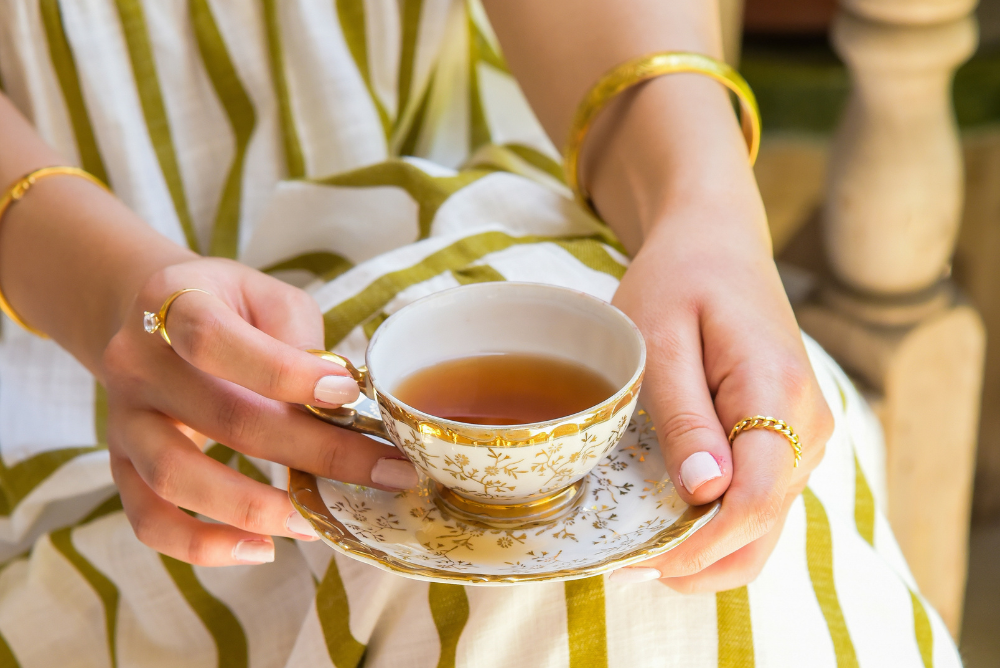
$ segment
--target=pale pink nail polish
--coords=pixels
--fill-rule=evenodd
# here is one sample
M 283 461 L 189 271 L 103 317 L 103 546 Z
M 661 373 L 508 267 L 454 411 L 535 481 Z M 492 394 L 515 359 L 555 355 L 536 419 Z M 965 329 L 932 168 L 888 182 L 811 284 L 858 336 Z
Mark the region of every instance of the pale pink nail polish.
M 702 450 L 691 455 L 682 463 L 680 470 L 681 485 L 691 494 L 705 483 L 711 480 L 721 477 L 722 473 L 718 463 L 712 454 Z
M 662 577 L 661 572 L 655 568 L 643 567 L 634 567 L 630 568 L 624 568 L 613 571 L 609 576 L 609 580 L 615 583 L 624 584 L 653 581 Z
M 293 511 L 286 519 L 285 525 L 288 530 L 293 533 L 298 534 L 304 539 L 314 539 L 318 538 L 318 534 L 310 523 L 297 511 Z
M 359 395 L 359 388 L 357 382 L 349 376 L 330 375 L 321 378 L 317 383 L 314 390 L 314 396 L 316 400 L 329 404 L 342 405 L 355 401 Z
M 247 539 L 241 541 L 233 548 L 232 555 L 235 560 L 247 564 L 258 564 L 274 562 L 274 544 L 268 541 Z
M 408 460 L 388 458 L 380 458 L 371 472 L 371 480 L 377 484 L 396 489 L 410 489 L 417 486 L 419 479 L 415 468 Z

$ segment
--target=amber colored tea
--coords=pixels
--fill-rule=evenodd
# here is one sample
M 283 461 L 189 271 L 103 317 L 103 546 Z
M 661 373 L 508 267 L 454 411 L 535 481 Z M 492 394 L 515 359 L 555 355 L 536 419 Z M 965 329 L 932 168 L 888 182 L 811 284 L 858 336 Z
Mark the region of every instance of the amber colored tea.
M 491 425 L 513 425 L 540 422 L 568 416 L 592 407 L 613 395 L 618 389 L 602 376 L 582 365 L 548 356 L 528 354 L 485 354 L 446 361 L 418 371 L 403 379 L 393 393 L 401 401 L 427 414 L 465 423 Z

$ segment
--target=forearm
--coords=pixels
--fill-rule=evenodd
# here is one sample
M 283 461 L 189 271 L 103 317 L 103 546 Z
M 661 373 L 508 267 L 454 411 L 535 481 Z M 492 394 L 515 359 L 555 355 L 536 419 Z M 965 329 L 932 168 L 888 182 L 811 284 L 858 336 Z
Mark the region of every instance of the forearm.
M 724 87 L 696 73 L 659 77 L 620 96 L 599 116 L 583 146 L 581 177 L 602 216 L 634 253 L 658 223 L 670 217 L 665 213 L 695 201 L 759 208 L 759 199 L 747 159 L 747 152 Z M 632 0 L 625 5 L 604 0 L 487 0 L 486 5 L 510 66 L 551 138 L 560 149 L 564 146 L 575 109 L 599 76 L 628 59 L 659 51 L 693 51 L 721 58 L 721 42 L 716 3 L 705 0 Z M 768 247 L 767 231 L 762 225 L 746 232 L 746 242 Z
M 100 354 L 116 330 L 128 302 L 148 276 L 163 266 L 193 258 L 194 254 L 168 240 L 144 223 L 115 197 L 82 179 L 58 175 L 38 181 L 22 199 L 11 206 L 0 221 L 0 287 L 15 310 L 34 327 L 48 334 L 92 371 L 99 371 Z M 0 188 L 5 188 L 25 174 L 41 167 L 69 163 L 46 144 L 4 95 L 0 94 Z

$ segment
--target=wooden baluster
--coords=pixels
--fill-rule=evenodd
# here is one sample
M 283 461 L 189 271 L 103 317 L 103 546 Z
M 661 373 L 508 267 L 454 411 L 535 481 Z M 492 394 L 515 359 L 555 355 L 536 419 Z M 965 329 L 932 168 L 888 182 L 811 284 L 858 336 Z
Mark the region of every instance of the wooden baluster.
M 977 312 L 965 303 L 947 278 L 960 220 L 963 179 L 959 138 L 951 106 L 950 87 L 953 71 L 975 49 L 976 33 L 971 0 L 843 0 L 833 28 L 833 42 L 851 72 L 853 89 L 830 155 L 823 238 L 833 280 L 817 297 L 797 309 L 801 325 L 871 391 L 887 437 L 888 517 L 922 592 L 939 611 L 953 634 L 958 635 L 964 590 L 969 513 L 985 341 L 984 329 Z

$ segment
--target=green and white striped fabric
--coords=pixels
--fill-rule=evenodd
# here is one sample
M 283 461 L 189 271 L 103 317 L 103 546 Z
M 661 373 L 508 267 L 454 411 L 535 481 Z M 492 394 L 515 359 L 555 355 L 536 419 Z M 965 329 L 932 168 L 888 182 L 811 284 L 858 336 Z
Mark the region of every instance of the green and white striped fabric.
M 568 285 L 610 300 L 628 262 L 606 230 L 574 205 L 562 180 L 558 158 L 508 72 L 480 5 L 457 0 L 0 0 L 0 83 L 48 141 L 78 164 L 109 182 L 118 196 L 165 236 L 207 254 L 236 258 L 310 290 L 325 312 L 327 346 L 357 359 L 383 318 L 420 296 L 462 283 L 517 279 Z M 278 540 L 275 564 L 219 569 L 196 568 L 156 554 L 135 540 L 113 488 L 104 443 L 106 401 L 92 377 L 63 350 L 3 322 L 0 354 L 0 666 L 214 666 L 258 668 L 312 666 L 721 666 L 957 666 L 961 662 L 942 622 L 919 595 L 883 515 L 883 452 L 878 424 L 840 369 L 810 340 L 808 350 L 838 424 L 825 460 L 792 510 L 778 546 L 759 579 L 747 587 L 717 594 L 682 596 L 658 584 L 614 585 L 601 578 L 503 588 L 477 588 L 409 581 L 341 557 L 323 545 Z M 257 478 L 282 485 L 285 471 L 214 444 L 209 454 Z

